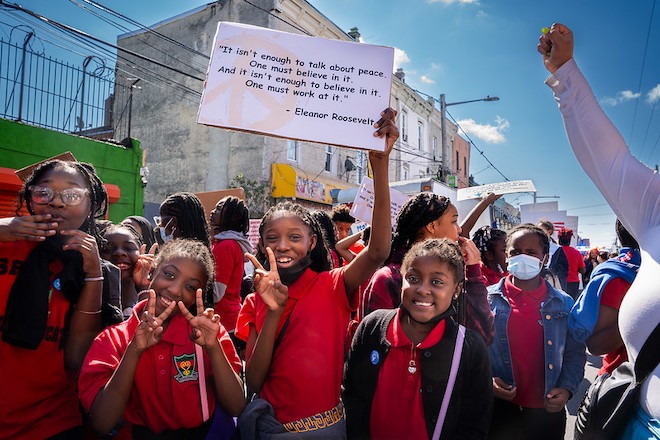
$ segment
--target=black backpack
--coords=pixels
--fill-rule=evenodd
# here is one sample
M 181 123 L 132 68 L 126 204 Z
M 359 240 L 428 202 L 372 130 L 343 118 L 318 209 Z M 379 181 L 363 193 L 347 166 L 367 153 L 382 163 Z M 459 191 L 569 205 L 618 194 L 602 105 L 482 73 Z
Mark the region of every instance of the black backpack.
M 606 373 L 596 378 L 587 391 L 578 410 L 575 426 L 574 440 L 599 440 L 618 439 L 633 415 L 634 407 L 637 402 L 639 393 L 639 387 L 660 362 L 660 351 L 658 347 L 660 340 L 660 323 L 645 342 L 634 364 L 630 362 L 626 362 L 619 366 L 610 374 Z

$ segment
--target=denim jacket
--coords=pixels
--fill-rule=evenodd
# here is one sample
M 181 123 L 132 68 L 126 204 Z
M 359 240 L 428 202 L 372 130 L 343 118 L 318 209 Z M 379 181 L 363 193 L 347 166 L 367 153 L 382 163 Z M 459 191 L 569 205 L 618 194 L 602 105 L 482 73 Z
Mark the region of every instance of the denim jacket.
M 544 337 L 545 377 L 545 393 L 554 388 L 566 388 L 573 396 L 584 376 L 584 370 L 586 359 L 586 353 L 584 344 L 578 342 L 573 338 L 568 329 L 568 317 L 574 301 L 569 295 L 554 288 L 545 280 L 547 287 L 547 295 L 541 306 L 541 315 Z M 511 307 L 504 291 L 505 277 L 497 284 L 488 287 L 488 298 L 495 322 L 495 339 L 489 349 L 493 373 L 493 377 L 499 377 L 508 384 L 515 386 L 507 330 Z

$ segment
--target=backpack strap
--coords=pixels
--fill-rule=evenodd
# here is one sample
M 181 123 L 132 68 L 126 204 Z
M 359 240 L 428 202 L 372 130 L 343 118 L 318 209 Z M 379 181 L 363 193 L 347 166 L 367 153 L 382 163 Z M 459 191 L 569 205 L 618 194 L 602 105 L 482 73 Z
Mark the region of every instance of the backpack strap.
M 195 342 L 195 351 L 197 356 L 198 370 L 198 380 L 200 395 L 200 400 L 202 415 L 203 422 L 206 422 L 210 416 L 209 411 L 208 398 L 206 384 L 205 368 L 204 363 L 203 348 Z
M 459 325 L 459 327 L 455 344 L 450 373 L 446 389 L 443 398 L 439 415 L 436 424 L 432 438 L 434 440 L 438 440 L 442 431 L 442 429 L 455 383 L 462 353 L 466 331 L 466 329 L 463 325 Z
M 638 384 L 642 383 L 660 362 L 660 350 L 657 349 L 660 344 L 660 322 L 651 334 L 646 340 L 639 353 L 634 364 L 634 368 L 636 383 Z

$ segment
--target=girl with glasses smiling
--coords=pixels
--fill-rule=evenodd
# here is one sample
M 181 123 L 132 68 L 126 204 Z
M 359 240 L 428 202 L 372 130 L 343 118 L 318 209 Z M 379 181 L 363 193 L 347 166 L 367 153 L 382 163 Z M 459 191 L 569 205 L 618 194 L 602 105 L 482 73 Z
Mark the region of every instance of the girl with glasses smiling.
M 75 385 L 75 376 L 93 339 L 102 328 L 102 294 L 104 277 L 97 242 L 95 222 L 106 214 L 108 201 L 106 192 L 92 165 L 82 163 L 51 160 L 37 166 L 20 191 L 17 217 L 0 220 L 0 360 L 0 375 L 6 379 L 0 382 L 0 395 L 5 397 L 0 408 L 0 438 L 82 438 L 82 421 Z M 25 206 L 30 214 L 23 217 L 18 213 Z

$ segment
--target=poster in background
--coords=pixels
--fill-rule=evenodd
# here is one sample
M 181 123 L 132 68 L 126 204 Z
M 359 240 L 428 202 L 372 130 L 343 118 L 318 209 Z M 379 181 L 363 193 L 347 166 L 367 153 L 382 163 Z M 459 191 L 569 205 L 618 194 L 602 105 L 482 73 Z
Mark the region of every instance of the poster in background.
M 364 177 L 351 208 L 350 213 L 353 217 L 370 225 L 372 221 L 372 217 L 374 198 L 374 191 L 373 180 L 368 177 Z M 409 198 L 409 196 L 396 190 L 390 188 L 391 220 L 393 227 L 396 223 L 396 217 L 401 208 Z
M 385 147 L 385 140 L 373 136 L 374 124 L 379 118 L 380 112 L 389 106 L 394 51 L 392 47 L 379 46 L 292 34 L 244 24 L 219 22 L 210 61 L 197 120 L 201 124 L 328 144 L 383 151 Z
M 478 186 L 463 188 L 457 190 L 457 200 L 459 201 L 468 199 L 479 198 L 488 193 L 493 193 L 497 195 L 504 194 L 522 192 L 536 192 L 536 188 L 531 180 L 521 180 L 517 181 L 509 181 L 482 185 Z

